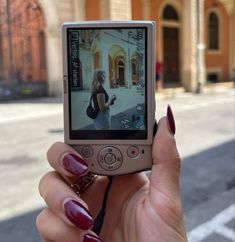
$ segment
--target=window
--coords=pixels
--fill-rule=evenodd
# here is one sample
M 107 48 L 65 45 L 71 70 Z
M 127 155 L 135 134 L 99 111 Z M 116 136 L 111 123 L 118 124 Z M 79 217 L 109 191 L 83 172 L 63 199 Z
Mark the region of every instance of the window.
M 134 60 L 132 60 L 132 75 L 135 76 L 137 75 L 137 68 L 136 61 Z
M 171 20 L 178 21 L 179 19 L 178 15 L 174 8 L 175 7 L 173 7 L 170 5 L 166 5 L 166 6 L 163 12 L 163 19 L 166 20 Z
M 132 84 L 134 85 L 138 85 L 139 83 L 138 67 L 136 58 L 138 57 L 133 57 L 131 61 L 131 68 L 132 80 Z
M 211 50 L 218 50 L 219 48 L 219 20 L 217 14 L 215 12 L 211 12 L 213 13 L 210 13 L 208 21 L 208 48 Z
M 94 55 L 94 69 L 96 69 L 100 68 L 100 53 L 98 52 L 97 51 Z

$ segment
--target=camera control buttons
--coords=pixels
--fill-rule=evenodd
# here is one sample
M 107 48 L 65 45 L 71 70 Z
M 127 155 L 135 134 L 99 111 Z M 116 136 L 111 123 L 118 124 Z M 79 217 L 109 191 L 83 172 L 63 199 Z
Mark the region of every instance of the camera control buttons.
M 131 146 L 130 147 L 129 146 L 127 150 L 127 154 L 130 158 L 134 158 L 133 159 L 138 157 L 139 155 L 139 148 L 135 146 Z
M 93 156 L 94 152 L 92 148 L 93 147 L 87 146 L 83 146 L 81 150 L 81 155 L 85 158 L 89 158 Z
M 100 152 L 98 158 L 99 165 L 104 169 L 110 171 L 118 169 L 122 164 L 123 160 L 122 154 L 121 153 L 117 148 L 113 147 L 104 147 Z
M 116 161 L 116 156 L 114 154 L 110 153 L 109 153 L 105 155 L 104 160 L 107 164 L 114 164 Z

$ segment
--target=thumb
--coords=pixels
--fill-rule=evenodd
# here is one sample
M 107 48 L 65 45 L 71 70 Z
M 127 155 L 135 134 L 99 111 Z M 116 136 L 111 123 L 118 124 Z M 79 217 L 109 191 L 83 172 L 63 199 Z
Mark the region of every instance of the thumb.
M 160 193 L 166 195 L 170 199 L 174 201 L 179 201 L 179 183 L 180 163 L 180 159 L 179 154 L 177 150 L 176 143 L 174 138 L 175 126 L 173 115 L 170 106 L 168 106 L 167 117 L 161 118 L 158 124 L 158 130 L 155 136 L 153 143 L 153 165 L 150 180 L 150 197 L 153 199 L 158 199 Z

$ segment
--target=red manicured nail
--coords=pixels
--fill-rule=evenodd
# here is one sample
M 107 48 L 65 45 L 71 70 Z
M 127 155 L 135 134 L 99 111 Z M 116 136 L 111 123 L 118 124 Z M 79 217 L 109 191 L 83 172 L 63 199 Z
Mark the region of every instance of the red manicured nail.
M 93 223 L 93 219 L 91 215 L 83 205 L 82 205 L 78 202 L 74 200 L 68 200 L 64 205 L 65 213 L 69 220 L 79 228 L 83 230 L 87 230 L 92 227 Z
M 168 105 L 167 110 L 167 116 L 170 130 L 173 135 L 175 135 L 176 130 L 175 125 L 174 117 L 172 111 L 171 107 L 169 106 L 171 105 Z
M 84 237 L 84 238 L 83 242 L 102 242 L 99 238 L 95 236 L 90 234 L 86 234 Z
M 80 176 L 85 174 L 88 170 L 88 166 L 85 161 L 78 156 L 74 154 L 68 154 L 63 158 L 62 163 L 63 167 L 69 172 L 75 175 L 76 175 Z

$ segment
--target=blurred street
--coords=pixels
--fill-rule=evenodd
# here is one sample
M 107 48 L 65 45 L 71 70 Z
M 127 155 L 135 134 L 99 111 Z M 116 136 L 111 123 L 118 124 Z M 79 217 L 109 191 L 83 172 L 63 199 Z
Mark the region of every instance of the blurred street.
M 225 89 L 217 90 L 198 95 L 190 93 L 180 93 L 164 98 L 158 98 L 156 117 L 158 118 L 166 114 L 166 108 L 169 103 L 174 113 L 177 128 L 176 133 L 178 148 L 182 158 L 181 189 L 183 206 L 185 213 L 185 219 L 189 238 L 189 242 L 230 242 L 235 241 L 235 207 L 234 203 L 235 191 L 235 175 L 234 110 L 234 89 Z M 63 114 L 61 100 L 53 98 L 31 99 L 0 103 L 0 181 L 0 242 L 37 242 L 41 241 L 35 227 L 35 218 L 44 205 L 38 193 L 37 188 L 40 177 L 50 168 L 46 161 L 46 151 L 51 144 L 56 141 L 63 141 Z

